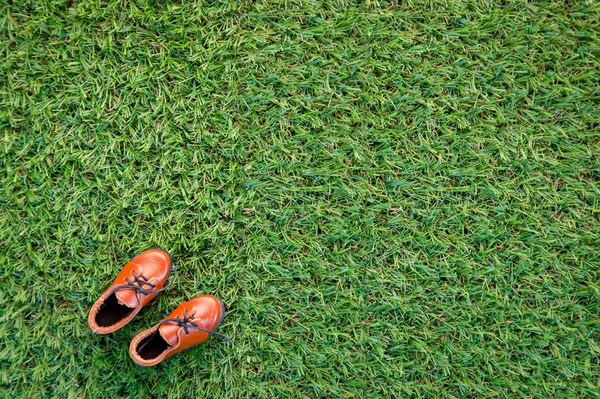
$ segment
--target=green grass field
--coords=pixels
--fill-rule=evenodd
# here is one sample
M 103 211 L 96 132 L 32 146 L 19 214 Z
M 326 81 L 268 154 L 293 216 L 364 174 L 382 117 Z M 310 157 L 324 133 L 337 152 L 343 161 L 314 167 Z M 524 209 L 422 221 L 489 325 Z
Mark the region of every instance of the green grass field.
M 600 397 L 600 3 L 593 1 L 279 1 L 39 1 L 0 1 L 0 397 L 17 398 L 367 398 Z M 156 298 L 126 327 L 110 336 L 92 336 L 86 321 L 88 310 L 132 255 L 152 245 L 166 248 L 181 262 L 174 288 Z M 132 336 L 162 319 L 183 301 L 203 293 L 213 293 L 224 300 L 228 313 L 220 330 L 232 340 L 226 344 L 216 337 L 151 369 L 135 366 L 127 354 Z

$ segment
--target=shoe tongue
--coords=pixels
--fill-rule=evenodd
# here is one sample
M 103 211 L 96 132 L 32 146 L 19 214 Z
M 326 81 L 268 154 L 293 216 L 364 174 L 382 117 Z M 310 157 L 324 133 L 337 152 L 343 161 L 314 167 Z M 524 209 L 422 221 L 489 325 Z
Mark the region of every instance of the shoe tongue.
M 134 289 L 125 288 L 117 290 L 115 294 L 119 304 L 129 307 L 134 309 L 141 305 L 140 303 L 137 291 Z M 137 264 L 132 262 L 128 262 L 125 267 L 130 266 L 132 271 L 132 276 L 128 277 L 133 279 L 133 275 L 134 271 L 137 275 L 141 275 L 143 273 L 143 269 Z
M 178 344 L 179 338 L 179 331 L 182 327 L 168 323 L 165 323 L 159 327 L 159 332 L 161 336 L 170 346 L 174 346 Z
M 136 290 L 132 289 L 122 289 L 116 291 L 115 295 L 117 299 L 119 304 L 135 309 L 139 306 L 139 301 Z

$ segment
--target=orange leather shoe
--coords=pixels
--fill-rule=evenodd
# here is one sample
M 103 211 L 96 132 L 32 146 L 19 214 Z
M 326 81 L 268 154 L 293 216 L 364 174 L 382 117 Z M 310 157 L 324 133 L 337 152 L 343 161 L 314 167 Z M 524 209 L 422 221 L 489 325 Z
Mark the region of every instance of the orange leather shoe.
M 152 299 L 160 292 L 166 290 L 170 285 L 164 286 L 172 267 L 172 261 L 170 255 L 165 251 L 159 248 L 152 248 L 142 252 L 125 265 L 114 281 L 92 307 L 88 319 L 88 323 L 93 332 L 99 334 L 106 334 L 116 331 L 125 325 Z
M 183 303 L 165 319 L 153 327 L 142 332 L 133 339 L 130 345 L 130 355 L 136 364 L 143 366 L 153 366 L 181 351 L 205 341 L 211 335 L 216 335 L 228 342 L 226 337 L 216 332 L 226 314 L 222 301 L 213 295 L 202 295 Z

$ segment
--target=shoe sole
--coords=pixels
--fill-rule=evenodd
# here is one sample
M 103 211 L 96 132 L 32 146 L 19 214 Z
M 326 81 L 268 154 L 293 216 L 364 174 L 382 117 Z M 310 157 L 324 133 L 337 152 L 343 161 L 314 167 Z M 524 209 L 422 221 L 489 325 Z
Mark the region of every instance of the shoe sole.
M 215 296 L 215 297 L 219 302 L 221 310 L 221 315 L 213 331 L 216 332 L 217 332 L 221 324 L 224 319 L 226 312 L 225 307 L 223 301 L 219 298 Z

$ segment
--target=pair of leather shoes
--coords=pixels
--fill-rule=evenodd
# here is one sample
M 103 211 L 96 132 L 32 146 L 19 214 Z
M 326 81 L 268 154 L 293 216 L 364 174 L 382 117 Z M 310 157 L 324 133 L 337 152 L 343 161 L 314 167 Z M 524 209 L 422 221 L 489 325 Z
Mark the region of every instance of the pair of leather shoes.
M 173 267 L 172 259 L 167 252 L 159 248 L 151 248 L 134 257 L 121 271 L 113 282 L 92 307 L 88 319 L 88 323 L 94 334 L 106 334 L 116 331 L 124 326 L 136 316 L 142 308 L 159 293 L 167 289 L 171 285 L 164 286 Z M 220 299 L 212 295 L 201 295 L 181 304 L 165 319 L 134 337 L 130 345 L 129 354 L 136 364 L 143 366 L 153 366 L 181 351 L 205 341 L 211 334 L 226 338 L 216 332 L 225 315 L 224 305 Z

